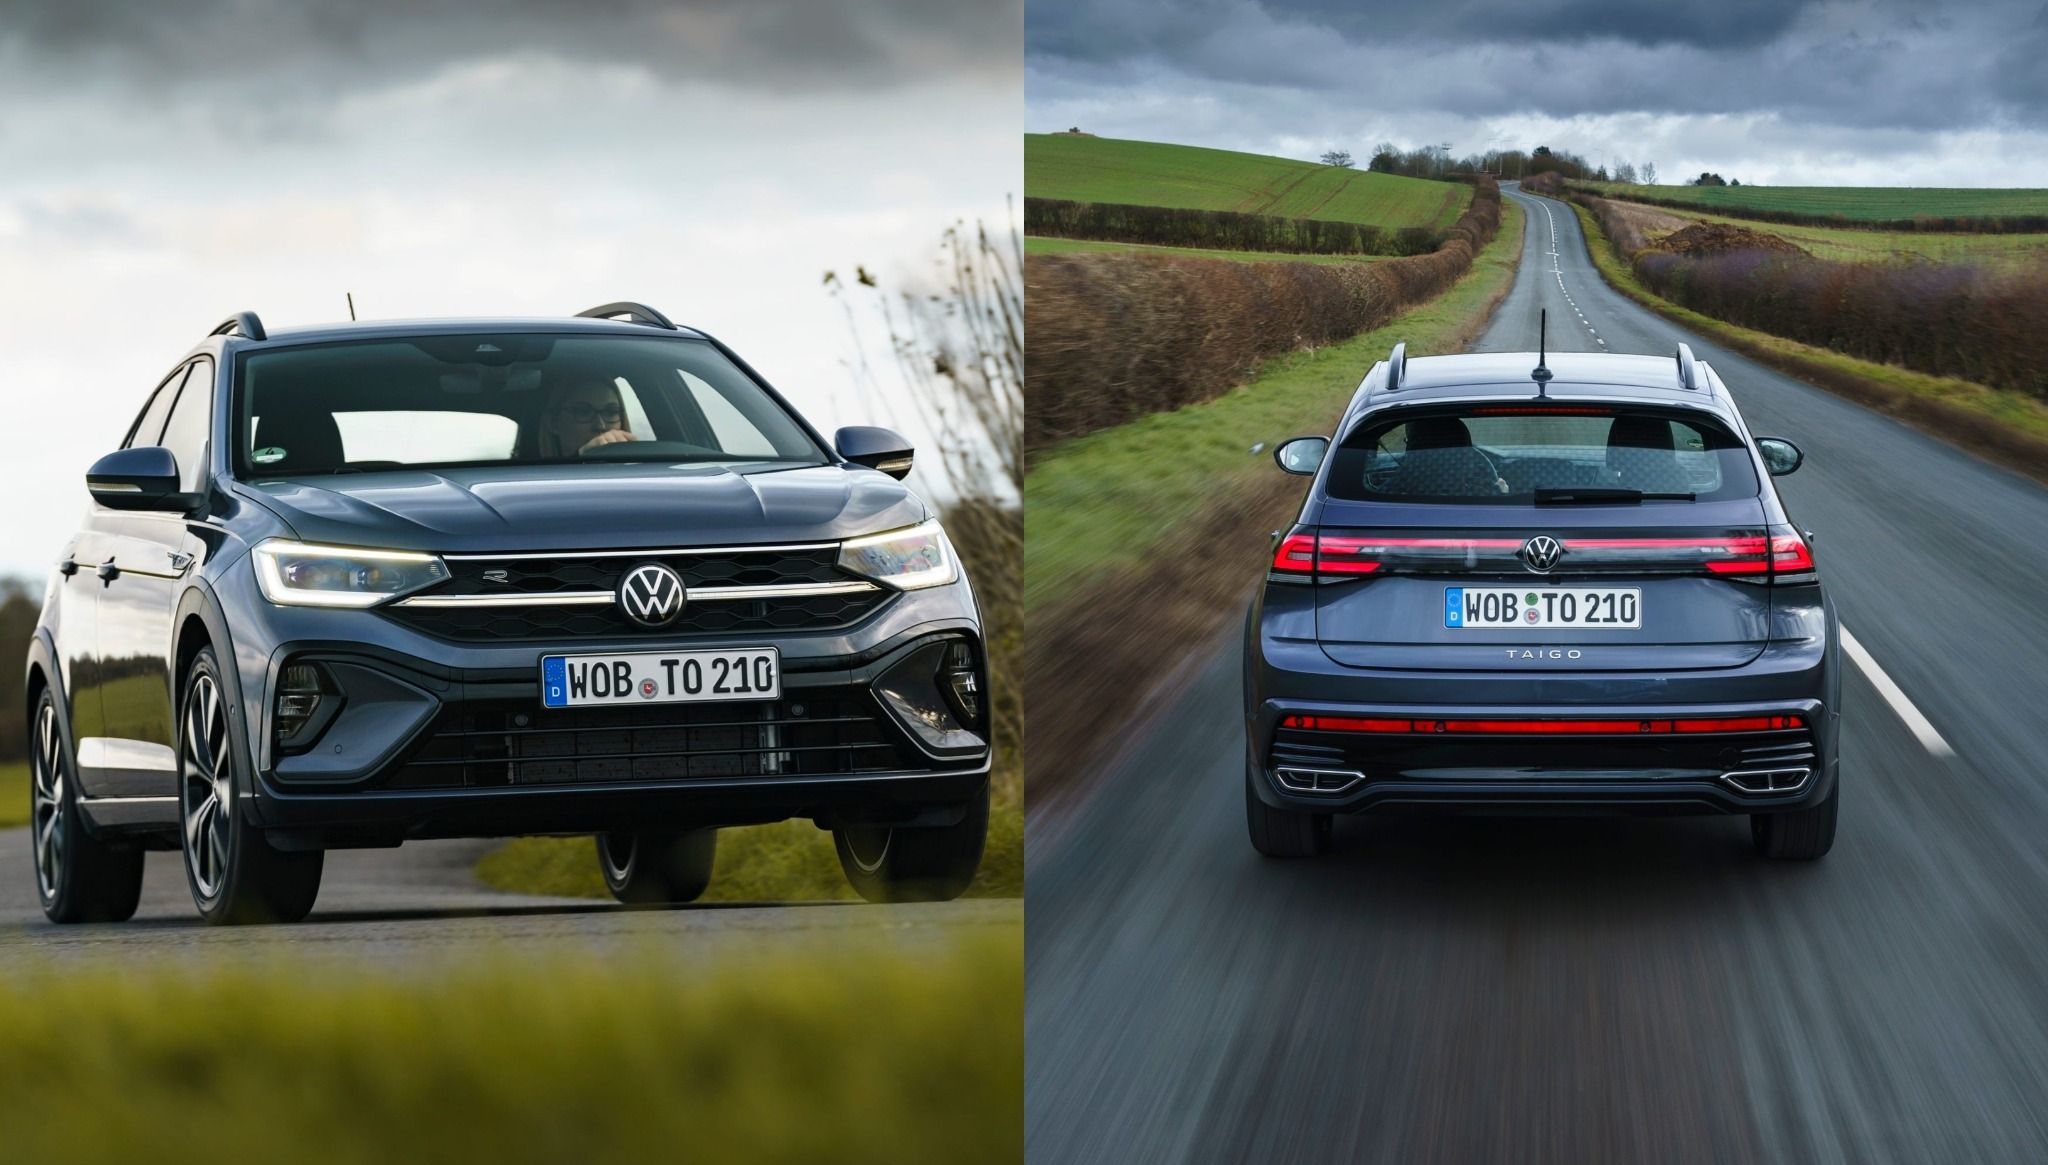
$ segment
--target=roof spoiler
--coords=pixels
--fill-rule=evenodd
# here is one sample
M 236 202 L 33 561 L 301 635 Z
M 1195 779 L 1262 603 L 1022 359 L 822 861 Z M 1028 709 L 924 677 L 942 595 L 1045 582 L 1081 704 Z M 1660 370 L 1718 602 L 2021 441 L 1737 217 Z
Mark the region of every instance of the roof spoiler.
M 1698 373 L 1697 363 L 1689 346 L 1683 342 L 1677 345 L 1676 358 L 1678 377 L 1681 387 L 1687 390 L 1696 390 L 1701 387 L 1701 379 Z
M 227 318 L 209 332 L 208 336 L 225 336 L 238 334 L 253 341 L 263 341 L 267 339 L 267 334 L 261 321 L 255 313 L 243 310 Z
M 677 326 L 667 317 L 652 307 L 632 301 L 619 301 L 598 306 L 577 313 L 577 318 L 613 319 L 624 317 L 628 322 L 670 330 L 677 330 Z

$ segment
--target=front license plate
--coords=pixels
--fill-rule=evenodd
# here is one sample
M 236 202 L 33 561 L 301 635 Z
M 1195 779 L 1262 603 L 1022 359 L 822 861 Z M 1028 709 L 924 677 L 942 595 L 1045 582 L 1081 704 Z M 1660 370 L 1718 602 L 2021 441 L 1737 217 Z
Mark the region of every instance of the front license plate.
M 779 652 L 775 647 L 761 648 L 589 655 L 546 656 L 541 659 L 542 705 L 553 708 L 593 705 L 624 705 L 650 703 L 764 700 L 779 698 Z
M 1449 629 L 1502 629 L 1513 627 L 1536 629 L 1639 629 L 1641 625 L 1640 588 L 1546 586 L 1541 588 L 1476 587 L 1449 587 L 1445 589 L 1444 626 Z

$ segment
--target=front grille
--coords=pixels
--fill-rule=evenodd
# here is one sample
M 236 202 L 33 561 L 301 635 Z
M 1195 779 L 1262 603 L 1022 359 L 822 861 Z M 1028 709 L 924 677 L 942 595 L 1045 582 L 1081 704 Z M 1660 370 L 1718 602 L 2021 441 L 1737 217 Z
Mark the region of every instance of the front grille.
M 660 628 L 649 628 L 629 619 L 615 603 L 553 606 L 440 606 L 397 603 L 380 609 L 387 617 L 437 637 L 463 642 L 506 642 L 833 630 L 859 622 L 888 602 L 893 592 L 876 588 L 848 593 L 744 598 L 697 598 L 686 602 L 682 615 Z M 449 558 L 450 580 L 418 597 L 492 597 L 512 595 L 614 594 L 623 574 L 644 562 L 659 561 L 676 570 L 688 588 L 706 589 L 862 582 L 837 567 L 835 546 L 807 548 L 731 549 L 707 553 L 651 552 L 645 555 L 581 556 L 572 553 L 540 558 Z
M 611 638 L 835 629 L 859 621 L 886 602 L 891 592 L 877 590 L 844 594 L 778 598 L 689 602 L 676 620 L 660 628 L 646 628 L 628 619 L 615 604 L 600 606 L 508 607 L 419 607 L 393 606 L 382 609 L 392 618 L 433 635 L 453 640 L 506 642 L 587 638 Z
M 437 595 L 498 595 L 514 593 L 543 594 L 584 591 L 614 591 L 627 571 L 646 562 L 659 561 L 676 570 L 689 587 L 760 586 L 851 581 L 854 577 L 838 569 L 836 546 L 802 548 L 732 549 L 708 553 L 651 552 L 644 556 L 582 556 L 572 553 L 540 558 L 448 558 L 449 580 L 429 593 Z M 502 573 L 503 581 L 484 576 Z
M 823 689 L 770 701 L 658 705 L 622 708 L 541 709 L 531 700 L 481 701 L 444 708 L 424 740 L 386 783 L 389 788 L 463 788 L 878 772 L 909 768 L 900 744 L 870 697 L 859 689 Z

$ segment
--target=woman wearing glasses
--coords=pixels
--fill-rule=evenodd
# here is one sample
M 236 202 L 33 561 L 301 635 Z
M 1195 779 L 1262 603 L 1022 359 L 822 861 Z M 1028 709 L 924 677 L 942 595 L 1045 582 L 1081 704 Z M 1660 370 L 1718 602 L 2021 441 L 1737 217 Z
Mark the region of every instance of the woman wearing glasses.
M 539 455 L 544 459 L 574 456 L 601 445 L 637 440 L 626 428 L 625 412 L 619 391 L 615 384 L 597 377 L 572 381 L 553 390 L 541 418 Z

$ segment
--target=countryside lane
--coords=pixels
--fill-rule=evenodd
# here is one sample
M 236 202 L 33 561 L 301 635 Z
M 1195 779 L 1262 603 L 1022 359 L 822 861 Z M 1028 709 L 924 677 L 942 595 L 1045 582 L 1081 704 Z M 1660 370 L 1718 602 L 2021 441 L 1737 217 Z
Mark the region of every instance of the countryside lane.
M 1039 1161 L 2039 1160 L 2048 1133 L 2048 975 L 2048 675 L 2048 491 L 1849 403 L 1776 374 L 1636 307 L 1599 280 L 1570 207 L 1509 189 L 1529 218 L 1517 283 L 1479 346 L 1532 351 L 1539 308 L 1549 308 L 1551 350 L 1670 353 L 1681 340 L 1723 374 L 1755 431 L 1798 441 L 1808 460 L 1780 489 L 1815 546 L 1845 625 L 1934 736 L 1915 733 L 1862 665 L 1845 673 L 1841 831 L 1832 856 L 1814 865 L 1771 864 L 1754 857 L 1743 819 L 1343 819 L 1327 857 L 1285 864 L 1257 858 L 1244 835 L 1237 621 L 1117 756 L 1070 819 L 1035 825 L 1027 846 L 1027 1154 Z

